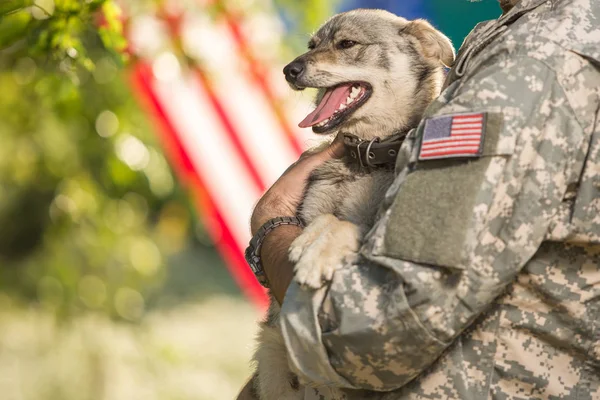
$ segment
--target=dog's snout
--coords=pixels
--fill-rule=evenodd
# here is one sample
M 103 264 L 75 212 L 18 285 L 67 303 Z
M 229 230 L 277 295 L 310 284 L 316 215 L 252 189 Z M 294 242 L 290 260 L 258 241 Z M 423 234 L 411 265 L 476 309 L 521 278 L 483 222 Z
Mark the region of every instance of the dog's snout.
M 285 67 L 283 71 L 286 79 L 289 82 L 294 82 L 301 76 L 305 69 L 305 65 L 303 61 L 293 61 Z

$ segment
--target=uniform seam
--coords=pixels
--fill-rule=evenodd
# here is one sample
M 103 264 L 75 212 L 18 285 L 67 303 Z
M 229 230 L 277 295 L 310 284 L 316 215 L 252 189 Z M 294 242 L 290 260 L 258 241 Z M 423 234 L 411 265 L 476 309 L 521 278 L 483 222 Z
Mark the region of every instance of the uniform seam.
M 536 61 L 542 64 L 549 70 L 553 72 L 557 86 L 560 87 L 569 106 L 569 109 L 577 121 L 580 128 L 585 132 L 585 129 L 568 96 L 566 97 L 567 91 L 563 85 L 558 79 L 559 71 L 556 67 L 550 64 L 545 60 L 532 57 L 526 54 L 517 54 L 517 56 Z M 533 40 L 539 40 L 553 45 L 559 48 L 566 53 L 570 53 L 574 54 L 592 64 L 586 57 L 554 40 L 545 36 L 539 35 L 538 32 L 539 25 L 537 25 L 535 34 L 532 35 Z M 520 47 L 519 53 L 526 51 L 525 47 Z M 598 95 L 596 99 L 598 102 Z
M 566 96 L 567 91 L 558 79 L 557 69 L 543 60 L 529 56 L 527 53 L 530 50 L 525 46 L 519 46 L 516 52 L 511 55 L 509 50 L 505 48 L 501 48 L 500 51 L 505 53 L 504 57 L 509 56 L 514 57 L 518 57 L 535 61 L 543 65 L 554 74 L 554 80 L 559 88 L 560 87 L 569 106 L 569 110 L 575 118 L 580 128 L 584 131 L 583 125 L 572 104 L 568 96 Z M 539 33 L 541 24 L 548 17 L 547 13 L 544 13 L 537 22 L 534 29 L 531 33 L 531 41 L 540 40 L 546 43 L 550 43 L 558 47 L 563 51 L 575 54 L 583 58 L 582 56 L 552 39 L 544 36 Z M 485 67 L 487 61 L 489 61 L 489 57 L 478 61 L 474 67 L 475 67 L 462 77 L 457 90 L 460 90 L 466 81 L 474 75 L 481 67 Z M 490 43 L 486 46 L 486 48 L 492 45 L 503 35 L 499 35 Z M 555 4 L 552 0 L 548 0 L 551 10 L 555 9 Z M 538 7 L 542 6 L 542 2 Z
M 488 399 L 491 398 L 491 387 L 493 379 L 495 374 L 496 360 L 496 355 L 498 344 L 498 333 L 500 329 L 500 322 L 504 311 L 502 306 L 500 306 L 497 316 L 496 327 L 494 331 L 494 346 L 492 360 L 490 368 L 491 368 L 488 380 L 487 385 L 486 391 Z
M 517 18 L 509 22 L 507 22 L 504 15 L 495 20 L 493 29 L 496 29 L 497 36 L 493 37 L 491 41 L 478 51 L 474 56 L 476 58 L 487 48 L 497 42 L 499 38 L 510 32 L 510 27 L 522 17 L 523 15 L 518 16 Z M 456 90 L 461 89 L 465 81 L 465 75 L 474 75 L 475 71 L 489 59 L 489 57 L 485 58 L 476 63 L 474 67 L 470 72 L 459 77 L 460 82 Z M 535 37 L 539 36 L 538 32 L 539 32 L 541 22 L 547 15 L 543 14 L 539 19 L 535 25 L 535 27 L 531 32 L 531 36 Z M 540 3 L 536 6 L 526 11 L 524 14 L 528 14 L 533 11 L 543 6 L 544 3 L 550 3 L 550 9 L 552 9 L 552 2 L 549 0 Z M 514 56 L 519 56 L 526 50 L 526 46 L 521 46 L 514 52 Z M 492 28 L 491 26 L 484 30 L 483 34 L 488 34 L 487 29 Z M 467 66 L 465 66 L 465 72 L 467 72 Z
M 596 113 L 592 125 L 592 132 L 587 143 L 587 149 L 584 158 L 582 162 L 581 168 L 578 174 L 579 176 L 576 182 L 579 187 L 583 178 L 590 155 L 593 149 L 593 142 L 594 134 L 599 123 L 600 123 L 599 119 L 600 105 L 599 103 L 596 108 Z M 577 197 L 575 197 L 571 203 L 569 213 L 569 217 L 568 221 L 571 226 L 573 226 L 573 220 L 577 205 Z M 575 235 L 579 233 L 580 228 L 573 228 Z
M 542 65 L 550 72 L 553 74 L 553 80 L 560 89 L 564 98 L 565 98 L 569 111 L 577 122 L 578 126 L 584 133 L 585 131 L 584 127 L 571 102 L 568 96 L 565 88 L 558 79 L 557 69 L 547 63 L 545 60 L 541 60 L 537 58 L 532 57 L 526 54 L 515 54 L 514 57 L 529 60 Z M 543 38 L 547 41 L 557 45 L 566 51 L 572 52 L 571 51 L 559 45 L 555 42 L 549 39 Z
M 451 345 L 454 341 L 447 342 L 437 337 L 421 320 L 418 315 L 414 310 L 413 307 L 407 306 L 407 310 L 415 321 L 416 323 L 427 336 L 445 348 Z M 371 260 L 399 275 L 396 269 L 388 266 L 388 264 L 384 261 L 385 259 L 398 260 L 385 255 L 379 256 L 374 255 L 371 257 L 369 257 Z M 405 290 L 402 290 L 402 295 L 408 306 L 408 300 Z M 405 259 L 400 261 L 406 261 Z
M 540 35 L 539 34 L 540 26 L 543 20 L 547 19 L 547 13 L 543 13 L 539 18 L 536 24 L 534 29 L 531 33 L 531 38 L 537 38 L 542 36 Z M 528 50 L 526 46 L 520 46 L 518 51 L 516 55 L 522 55 L 522 53 Z M 534 10 L 536 10 L 544 4 L 540 3 L 536 8 L 529 11 L 528 13 Z M 552 4 L 550 1 L 550 9 L 552 9 Z

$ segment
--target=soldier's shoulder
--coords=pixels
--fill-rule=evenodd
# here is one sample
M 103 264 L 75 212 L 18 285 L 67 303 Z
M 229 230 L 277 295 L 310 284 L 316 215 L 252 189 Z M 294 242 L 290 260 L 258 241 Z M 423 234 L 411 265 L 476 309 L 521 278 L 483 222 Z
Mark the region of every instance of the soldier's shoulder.
M 469 63 L 471 67 L 494 65 L 506 60 L 505 66 L 507 70 L 523 72 L 518 59 L 523 56 L 537 60 L 556 71 L 573 75 L 573 67 L 581 69 L 588 67 L 596 68 L 600 66 L 600 0 L 521 0 L 515 8 L 495 21 L 489 21 L 479 24 L 466 39 L 457 58 L 457 69 L 464 69 Z M 577 66 L 578 58 L 584 62 Z M 468 68 L 475 72 L 477 68 Z
M 539 61 L 554 71 L 557 82 L 564 92 L 580 123 L 585 130 L 590 130 L 596 115 L 599 100 L 596 88 L 600 86 L 600 0 L 550 0 L 540 4 L 538 8 L 530 11 L 523 19 L 527 22 L 519 21 L 510 27 L 504 44 L 499 47 L 514 45 L 515 52 Z M 514 62 L 511 71 L 517 73 L 521 71 L 519 62 Z
M 549 2 L 550 6 L 541 18 L 537 34 L 539 37 L 547 39 L 555 43 L 568 50 L 571 50 L 597 62 L 600 62 L 600 3 L 596 0 L 554 0 Z

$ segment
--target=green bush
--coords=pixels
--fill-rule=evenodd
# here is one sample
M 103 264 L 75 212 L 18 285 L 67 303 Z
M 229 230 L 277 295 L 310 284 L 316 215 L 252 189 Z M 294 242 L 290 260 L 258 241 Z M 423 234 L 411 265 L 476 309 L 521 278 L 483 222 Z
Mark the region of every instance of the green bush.
M 118 9 L 114 1 L 57 0 L 36 2 L 11 0 L 0 4 L 0 290 L 19 300 L 41 304 L 64 316 L 92 309 L 129 320 L 137 320 L 143 313 L 146 294 L 162 282 L 166 255 L 184 246 L 189 237 L 190 209 L 182 191 L 178 188 L 147 121 L 130 92 L 122 52 L 125 43 Z

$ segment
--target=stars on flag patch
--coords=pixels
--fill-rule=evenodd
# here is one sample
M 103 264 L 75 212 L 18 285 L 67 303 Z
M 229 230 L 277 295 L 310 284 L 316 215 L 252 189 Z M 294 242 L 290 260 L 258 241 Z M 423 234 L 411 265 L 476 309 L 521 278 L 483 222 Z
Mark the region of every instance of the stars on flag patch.
M 474 113 L 472 114 L 466 114 L 442 116 L 426 120 L 419 155 L 419 160 L 430 160 L 448 158 L 471 157 L 478 157 L 481 155 L 485 130 L 486 113 Z

